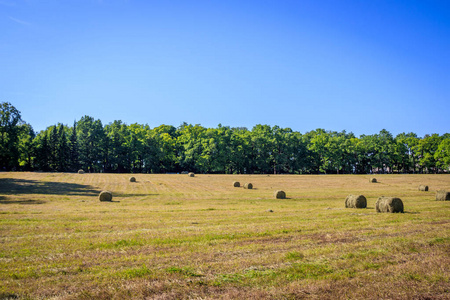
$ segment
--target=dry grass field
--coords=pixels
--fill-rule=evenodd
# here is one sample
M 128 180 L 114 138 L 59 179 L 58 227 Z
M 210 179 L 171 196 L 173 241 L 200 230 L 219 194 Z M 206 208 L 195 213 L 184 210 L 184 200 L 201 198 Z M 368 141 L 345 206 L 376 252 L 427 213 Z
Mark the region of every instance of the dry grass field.
M 450 299 L 450 201 L 435 201 L 435 190 L 450 189 L 450 175 L 376 175 L 378 183 L 369 183 L 370 175 L 194 175 L 155 175 L 135 174 L 136 182 L 129 182 L 130 174 L 11 173 L 0 173 L 0 299 L 349 299 Z M 403 199 L 405 214 L 375 213 L 375 202 L 379 196 L 393 196 Z M 363 194 L 367 199 L 367 209 L 345 208 L 345 197 L 350 194 Z M 113 202 L 99 202 L 98 195 L 103 189 L 113 192 Z M 274 199 L 275 190 L 285 190 L 288 199 Z M 419 184 L 429 185 L 429 192 L 418 191 Z M 242 184 L 253 183 L 254 189 L 243 189 Z M 234 180 L 241 183 L 241 188 L 233 187 Z

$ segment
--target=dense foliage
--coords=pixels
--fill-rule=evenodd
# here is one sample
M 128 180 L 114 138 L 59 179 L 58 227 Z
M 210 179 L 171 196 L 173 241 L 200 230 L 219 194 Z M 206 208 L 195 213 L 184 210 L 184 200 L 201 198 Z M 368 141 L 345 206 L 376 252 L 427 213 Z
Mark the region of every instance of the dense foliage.
M 30 170 L 72 172 L 82 169 L 88 172 L 113 172 L 156 173 L 190 171 L 201 173 L 288 173 L 296 174 L 341 173 L 391 173 L 395 172 L 408 173 L 429 173 L 448 172 L 450 165 L 450 134 L 440 135 L 436 134 L 428 135 L 422 138 L 413 133 L 401 133 L 395 137 L 385 129 L 376 134 L 356 137 L 353 133 L 329 131 L 318 129 L 302 134 L 287 128 L 281 128 L 277 126 L 257 125 L 250 130 L 246 128 L 233 128 L 219 124 L 217 128 L 208 128 L 184 123 L 178 127 L 167 125 L 151 128 L 147 125 L 135 124 L 127 125 L 118 120 L 104 126 L 100 120 L 85 116 L 71 126 L 56 124 L 38 133 L 34 132 L 32 126 L 22 121 L 19 111 L 9 103 L 0 103 L 0 162 L 2 170 Z

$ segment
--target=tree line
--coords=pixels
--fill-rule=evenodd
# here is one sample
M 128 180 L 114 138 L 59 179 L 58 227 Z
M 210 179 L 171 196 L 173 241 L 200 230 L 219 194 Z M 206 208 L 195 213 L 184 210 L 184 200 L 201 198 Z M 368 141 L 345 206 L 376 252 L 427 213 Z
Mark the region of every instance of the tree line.
M 0 104 L 0 166 L 2 170 L 74 172 L 81 169 L 87 172 L 150 173 L 173 173 L 187 171 L 202 173 L 248 174 L 356 174 L 379 173 L 431 173 L 448 172 L 450 167 L 450 134 L 433 134 L 419 137 L 414 133 L 401 133 L 394 137 L 390 132 L 384 129 L 377 134 L 356 136 L 352 133 L 331 131 L 318 129 L 302 134 L 291 129 L 277 126 L 257 125 L 250 130 L 246 128 L 223 126 L 219 124 L 217 128 L 210 128 L 184 123 L 178 127 L 163 125 L 154 128 L 138 123 L 128 125 L 118 120 L 103 126 L 101 121 L 90 116 L 84 116 L 70 126 L 59 123 L 48 127 L 40 132 L 35 132 L 30 124 L 23 121 L 19 111 L 7 101 Z

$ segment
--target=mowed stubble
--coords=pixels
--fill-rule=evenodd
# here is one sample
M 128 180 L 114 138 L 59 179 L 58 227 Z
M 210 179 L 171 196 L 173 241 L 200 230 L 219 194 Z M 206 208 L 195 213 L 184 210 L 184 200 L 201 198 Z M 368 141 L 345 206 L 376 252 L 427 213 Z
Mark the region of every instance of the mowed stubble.
M 0 248 L 0 293 L 4 296 L 43 298 L 55 297 L 63 299 L 96 297 L 100 299 L 139 298 L 334 298 L 402 298 L 417 295 L 425 297 L 449 297 L 450 201 L 435 201 L 436 190 L 450 190 L 450 177 L 446 175 L 377 175 L 377 183 L 370 183 L 368 175 L 219 175 L 196 174 L 194 178 L 183 174 L 133 174 L 137 182 L 129 182 L 130 174 L 12 173 L 0 173 L 0 215 L 1 225 Z M 381 214 L 375 212 L 375 201 L 381 196 L 402 198 L 405 214 Z M 363 194 L 367 199 L 367 209 L 345 209 L 345 198 L 350 194 Z M 98 195 L 103 189 L 113 192 L 113 202 L 99 202 Z M 253 183 L 253 189 L 232 186 L 234 181 Z M 285 190 L 288 199 L 274 199 L 275 190 Z M 430 187 L 428 192 L 419 192 L 417 186 L 424 183 Z

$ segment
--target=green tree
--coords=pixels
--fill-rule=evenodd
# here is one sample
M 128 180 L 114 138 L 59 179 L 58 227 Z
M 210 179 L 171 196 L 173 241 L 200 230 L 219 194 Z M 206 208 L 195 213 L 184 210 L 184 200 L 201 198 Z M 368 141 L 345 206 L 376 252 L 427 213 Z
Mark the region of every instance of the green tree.
M 357 173 L 357 163 L 358 159 L 357 150 L 357 144 L 360 140 L 352 133 L 346 133 L 344 130 L 340 135 L 339 145 L 341 152 L 341 156 L 340 161 L 341 159 L 341 173 Z
M 35 153 L 35 149 L 33 141 L 36 135 L 31 125 L 26 123 L 19 125 L 19 148 L 18 146 L 19 153 L 19 165 L 22 170 L 31 171 L 34 165 Z
M 37 135 L 33 141 L 34 146 L 36 153 L 35 168 L 42 171 L 49 171 L 50 169 L 49 158 L 51 154 L 51 150 L 49 146 L 48 139 L 47 131 L 42 131 L 37 134 Z
M 180 166 L 183 170 L 197 172 L 205 172 L 205 166 L 204 159 L 199 160 L 203 152 L 202 143 L 206 130 L 207 129 L 198 124 L 194 125 L 184 123 L 177 129 L 178 135 L 177 142 L 179 146 L 180 151 L 178 155 L 178 159 Z
M 293 132 L 290 136 L 290 143 L 291 151 L 289 159 L 289 173 L 303 174 L 308 172 L 308 166 L 307 162 L 308 154 L 308 150 L 302 136 L 299 132 Z
M 75 121 L 73 126 L 70 131 L 71 131 L 71 133 L 69 139 L 69 145 L 68 166 L 68 170 L 74 172 L 78 170 L 79 168 L 79 156 L 78 147 L 77 134 L 76 121 Z
M 59 144 L 58 146 L 59 139 L 57 130 L 57 126 L 51 126 L 46 130 L 49 141 L 49 147 L 50 151 L 49 160 L 49 166 L 52 171 L 57 171 L 59 162 L 58 155 L 59 154 L 58 150 Z
M 436 134 L 427 135 L 422 139 L 420 139 L 418 143 L 415 147 L 415 151 L 418 153 L 420 173 L 434 173 L 438 171 L 436 165 L 435 154 L 443 138 Z
M 272 128 L 268 125 L 264 125 L 258 124 L 252 128 L 251 135 L 251 163 L 250 167 L 252 172 L 261 173 L 269 173 L 273 172 L 273 148 L 274 138 Z
M 60 124 L 50 126 L 45 130 L 40 132 L 36 138 L 35 145 L 36 143 L 37 159 L 39 161 L 36 165 L 39 169 L 62 172 L 69 171 L 69 167 L 70 149 L 67 134 L 68 128 L 62 124 Z
M 445 171 L 450 171 L 450 137 L 443 137 L 442 141 L 440 142 L 436 152 L 435 151 L 434 156 L 436 163 L 437 168 L 438 168 Z
M 22 121 L 20 113 L 15 107 L 8 102 L 2 102 L 0 105 L 0 168 L 4 170 L 10 170 L 14 168 L 18 167 L 19 161 L 19 143 L 20 125 Z
M 81 167 L 89 172 L 177 172 L 184 170 L 205 173 L 327 173 L 416 172 L 417 166 L 420 172 L 434 172 L 447 171 L 449 167 L 449 145 L 450 133 L 442 136 L 435 134 L 419 138 L 413 133 L 401 133 L 394 138 L 390 132 L 384 129 L 377 134 L 355 137 L 353 133 L 326 131 L 320 128 L 303 134 L 288 128 L 258 124 L 250 131 L 246 128 L 232 128 L 219 124 L 217 128 L 210 128 L 184 123 L 178 128 L 166 124 L 152 129 L 147 125 L 135 124 L 127 125 L 118 120 L 103 127 L 101 121 L 85 115 L 70 128 L 60 123 L 36 134 L 30 125 L 23 122 L 18 111 L 9 103 L 1 103 L 0 126 L 0 163 L 3 170 L 19 169 L 28 170 L 36 169 L 46 171 L 75 171 Z
M 156 172 L 173 172 L 177 171 L 178 167 L 177 157 L 180 152 L 179 146 L 177 142 L 178 133 L 176 128 L 173 126 L 164 124 L 154 128 L 147 133 L 147 137 L 144 144 L 145 150 L 147 154 L 145 159 L 147 168 L 149 171 Z
M 69 167 L 70 149 L 66 131 L 69 130 L 63 124 L 59 124 L 57 127 L 57 142 L 58 140 L 56 152 L 57 160 L 57 171 L 64 172 L 68 171 Z
M 375 159 L 374 152 L 375 154 L 375 148 L 376 140 L 373 135 L 361 135 L 360 138 L 355 141 L 355 145 L 354 149 L 356 156 L 356 163 L 355 167 L 356 173 L 361 174 L 369 173 L 373 172 L 373 166 Z
M 330 135 L 327 146 L 329 152 L 330 160 L 329 166 L 331 167 L 329 171 L 333 173 L 336 172 L 337 174 L 342 173 L 353 173 L 355 168 L 354 169 L 355 162 L 353 154 L 354 149 L 352 149 L 353 144 L 352 141 L 355 137 L 352 132 L 348 134 L 344 131 L 340 132 L 331 132 Z
M 315 168 L 318 173 L 326 173 L 331 167 L 331 153 L 329 148 L 330 144 L 330 138 L 331 134 L 323 129 L 317 129 L 314 131 L 309 132 L 306 136 L 308 140 L 308 150 L 312 151 L 311 160 Z
M 252 134 L 247 128 L 238 127 L 234 128 L 231 128 L 231 135 L 230 139 L 229 150 L 228 173 L 236 173 L 241 174 L 250 173 L 252 168 L 251 166 L 255 164 L 251 161 L 253 160 L 251 144 L 251 136 Z
M 214 128 L 207 129 L 206 133 L 206 137 L 203 141 L 203 147 L 202 158 L 207 158 L 208 163 L 209 167 L 209 172 L 216 173 L 230 173 L 231 155 L 231 149 L 230 144 L 231 140 L 232 132 L 231 128 L 220 124 L 219 123 L 218 128 L 214 129 Z
M 379 134 L 375 135 L 376 142 L 375 145 L 375 162 L 374 166 L 383 173 L 392 172 L 393 162 L 394 164 L 395 143 L 394 139 L 391 133 L 383 128 Z
M 417 156 L 415 152 L 416 146 L 418 145 L 419 139 L 415 133 L 409 132 L 411 133 L 403 133 L 399 134 L 395 137 L 395 141 L 397 146 L 396 151 L 397 158 L 397 162 L 399 165 L 398 170 L 402 169 L 404 173 L 405 172 L 416 172 L 416 166 Z
M 83 170 L 90 172 L 100 172 L 105 170 L 107 163 L 107 157 L 106 148 L 107 142 L 105 133 L 101 121 L 88 116 L 83 116 L 77 123 L 77 137 L 79 152 L 80 165 Z
M 392 172 L 393 162 L 394 164 L 395 143 L 394 139 L 391 133 L 384 129 L 379 132 L 379 134 L 369 135 L 368 136 L 364 135 L 361 136 L 361 142 L 360 149 L 362 157 L 360 157 L 360 161 L 366 166 L 363 170 L 363 174 L 367 172 L 367 164 L 371 165 L 370 166 L 371 172 L 384 173 L 388 172 Z
M 148 125 L 140 125 L 136 123 L 128 126 L 129 135 L 127 137 L 127 148 L 129 149 L 130 153 L 131 172 L 136 173 L 142 172 L 144 165 L 144 157 L 146 153 L 144 151 L 145 149 L 144 144 L 147 137 L 147 133 L 151 129 L 149 129 Z
M 112 123 L 106 125 L 104 130 L 108 141 L 107 164 L 106 169 L 110 172 L 117 172 L 121 173 L 126 172 L 130 172 L 131 168 L 131 158 L 129 154 L 130 153 L 129 144 L 127 144 L 127 137 L 130 135 L 128 126 L 119 120 L 116 120 Z
M 273 139 L 273 149 L 271 153 L 273 170 L 274 174 L 282 173 L 286 173 L 293 172 L 294 167 L 293 163 L 297 156 L 298 136 L 289 128 L 281 128 L 277 126 L 272 127 Z

